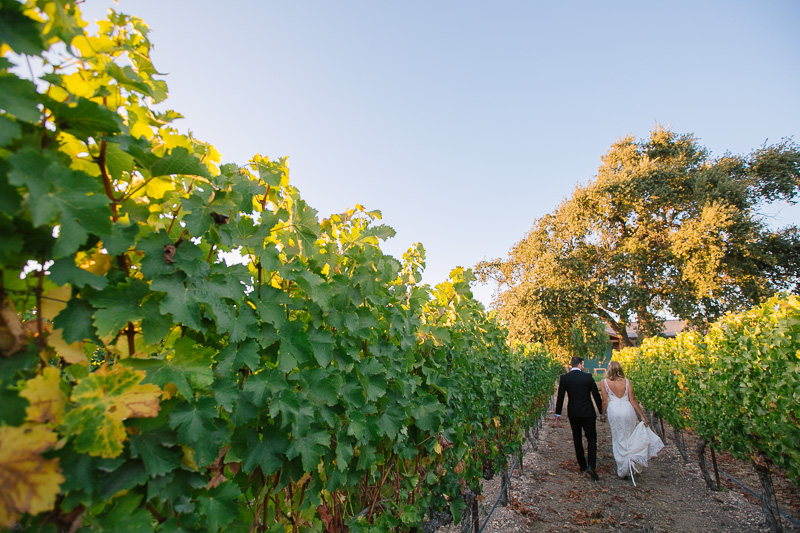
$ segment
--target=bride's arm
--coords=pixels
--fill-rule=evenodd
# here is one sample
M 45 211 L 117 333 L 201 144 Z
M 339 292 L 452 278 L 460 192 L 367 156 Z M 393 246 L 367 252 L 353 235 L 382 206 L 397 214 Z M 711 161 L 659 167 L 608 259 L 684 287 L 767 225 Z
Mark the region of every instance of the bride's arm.
M 629 379 L 628 383 L 629 387 L 629 400 L 633 407 L 640 417 L 646 428 L 647 426 L 647 422 L 642 409 L 635 397 L 632 384 Z
M 605 416 L 607 408 L 609 401 L 605 386 L 601 386 L 600 389 L 601 396 L 602 400 L 602 409 L 601 416 Z M 601 383 L 602 385 L 602 380 Z

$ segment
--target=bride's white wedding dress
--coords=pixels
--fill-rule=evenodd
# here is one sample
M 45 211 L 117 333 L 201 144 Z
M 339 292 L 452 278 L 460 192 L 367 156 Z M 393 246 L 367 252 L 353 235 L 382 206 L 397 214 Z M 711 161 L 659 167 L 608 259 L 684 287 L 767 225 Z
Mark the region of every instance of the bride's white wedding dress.
M 660 438 L 642 423 L 637 421 L 637 416 L 635 410 L 628 397 L 630 385 L 627 379 L 624 395 L 618 398 L 609 387 L 608 382 L 604 378 L 603 382 L 609 401 L 606 411 L 607 418 L 611 429 L 613 454 L 617 465 L 617 475 L 622 478 L 631 475 L 631 479 L 635 486 L 633 474 L 641 472 L 639 466 L 646 467 L 649 459 L 655 456 L 664 446 Z

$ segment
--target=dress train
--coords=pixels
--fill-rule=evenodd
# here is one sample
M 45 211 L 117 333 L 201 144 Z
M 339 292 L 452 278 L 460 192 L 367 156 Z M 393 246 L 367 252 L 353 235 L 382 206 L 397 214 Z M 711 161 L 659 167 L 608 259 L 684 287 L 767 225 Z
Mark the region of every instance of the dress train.
M 614 457 L 617 464 L 617 476 L 623 479 L 629 475 L 635 487 L 634 473 L 641 473 L 643 467 L 647 467 L 649 459 L 656 455 L 665 446 L 659 437 L 641 422 L 637 422 L 636 413 L 628 397 L 629 383 L 626 379 L 625 394 L 620 398 L 613 393 L 608 385 L 607 380 L 602 380 L 609 399 L 609 403 L 606 412 L 612 435 L 612 448 Z

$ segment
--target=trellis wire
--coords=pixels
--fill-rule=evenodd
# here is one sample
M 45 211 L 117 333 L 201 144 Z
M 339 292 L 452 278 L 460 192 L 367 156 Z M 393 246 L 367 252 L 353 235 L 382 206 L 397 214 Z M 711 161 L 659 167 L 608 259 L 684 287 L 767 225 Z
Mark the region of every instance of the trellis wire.
M 478 532 L 482 533 L 491 517 L 508 485 L 519 460 L 517 458 L 506 483 L 505 483 L 491 509 Z M 707 464 L 711 464 L 714 468 L 716 473 L 720 473 L 753 496 L 760 499 L 761 496 L 725 472 L 717 469 L 717 465 L 709 463 L 705 456 L 703 459 Z M 547 409 L 539 420 L 533 438 L 534 439 L 538 437 L 538 432 L 542 425 L 544 417 L 551 407 L 552 401 L 552 395 Z M 778 508 L 778 512 L 790 521 L 796 526 L 800 526 L 800 522 L 790 515 Z M 523 452 L 523 456 L 526 454 L 532 444 L 532 439 L 529 439 L 528 445 Z M 690 448 L 686 448 L 696 456 L 696 452 Z M 472 525 L 466 532 L 469 533 L 473 530 Z
M 739 481 L 722 470 L 717 470 L 722 474 L 737 485 L 756 498 L 761 499 L 761 495 L 755 492 L 751 489 L 740 482 Z M 778 512 L 790 521 L 796 526 L 800 526 L 800 521 L 783 511 L 778 508 Z M 696 456 L 697 456 L 696 452 L 690 448 L 688 450 Z M 708 464 L 712 464 L 704 457 L 703 460 Z M 777 495 L 775 495 L 776 501 L 777 499 Z M 711 465 L 714 466 L 716 469 L 716 465 Z
M 482 533 L 491 517 L 507 487 L 519 462 L 519 456 L 515 461 L 514 466 L 510 469 L 510 473 L 507 480 L 500 491 L 498 497 L 488 514 L 478 532 L 478 533 Z M 553 396 L 551 395 L 548 407 L 543 412 L 542 416 L 540 417 L 532 438 L 528 440 L 528 444 L 522 454 L 524 456 L 532 446 L 533 442 L 538 436 L 539 431 L 542 426 L 547 413 L 552 406 Z M 474 528 L 471 526 L 465 533 L 470 533 Z

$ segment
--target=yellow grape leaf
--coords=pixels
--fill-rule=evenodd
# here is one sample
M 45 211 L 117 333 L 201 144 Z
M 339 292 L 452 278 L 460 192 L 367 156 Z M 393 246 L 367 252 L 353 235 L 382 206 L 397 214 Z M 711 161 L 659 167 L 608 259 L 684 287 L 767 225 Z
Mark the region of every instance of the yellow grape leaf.
M 183 455 L 181 461 L 182 463 L 191 469 L 197 471 L 198 467 L 194 460 L 194 449 L 188 446 L 184 445 L 182 447 Z
M 65 89 L 76 96 L 87 98 L 91 98 L 96 94 L 98 89 L 109 79 L 105 76 L 101 77 L 87 77 L 81 72 L 76 72 L 70 75 L 66 75 L 61 78 Z
M 42 317 L 50 321 L 52 321 L 58 313 L 65 308 L 67 303 L 71 297 L 71 285 L 64 285 L 56 289 L 46 292 L 42 300 Z
M 98 250 L 93 253 L 94 254 L 88 255 L 80 251 L 77 255 L 79 259 L 79 267 L 98 276 L 102 276 L 112 268 L 112 260 L 111 256 Z
M 65 480 L 61 473 L 58 459 L 43 459 L 41 453 L 54 445 L 58 438 L 56 434 L 42 425 L 29 425 L 20 427 L 0 426 L 0 504 L 0 528 L 11 527 L 24 512 L 33 515 L 53 509 L 61 485 Z
M 171 132 L 171 129 L 167 128 L 163 128 L 159 130 L 161 140 L 165 146 L 171 150 L 174 148 L 181 146 L 192 152 L 194 150 L 194 146 L 187 136 Z
M 26 388 L 18 394 L 28 400 L 29 405 L 26 409 L 26 420 L 34 422 L 50 422 L 59 423 L 67 400 L 66 396 L 59 386 L 61 381 L 59 370 L 55 367 L 47 366 L 41 375 L 27 381 Z
M 175 186 L 172 180 L 168 178 L 155 178 L 146 183 L 145 190 L 147 196 L 151 199 L 158 199 L 163 198 L 165 194 L 174 190 L 175 190 Z
M 141 122 L 135 122 L 130 128 L 130 132 L 133 137 L 144 137 L 147 139 L 153 138 L 154 134 L 152 129 L 147 123 Z
M 159 401 L 162 391 L 154 384 L 140 384 L 146 373 L 118 365 L 110 369 L 106 365 L 79 381 L 72 392 L 71 401 L 73 405 L 64 416 L 62 425 L 65 434 L 73 438 L 76 450 L 94 456 L 113 458 L 122 452 L 127 435 L 123 421 L 129 418 L 155 417 L 160 409 Z
M 47 344 L 53 348 L 68 364 L 75 364 L 88 365 L 88 361 L 83 348 L 84 342 L 76 342 L 69 344 L 64 340 L 60 329 L 55 329 L 47 335 Z
M 176 386 L 171 382 L 167 382 L 163 387 L 163 394 L 162 399 L 166 400 L 170 399 L 176 395 L 178 391 Z

